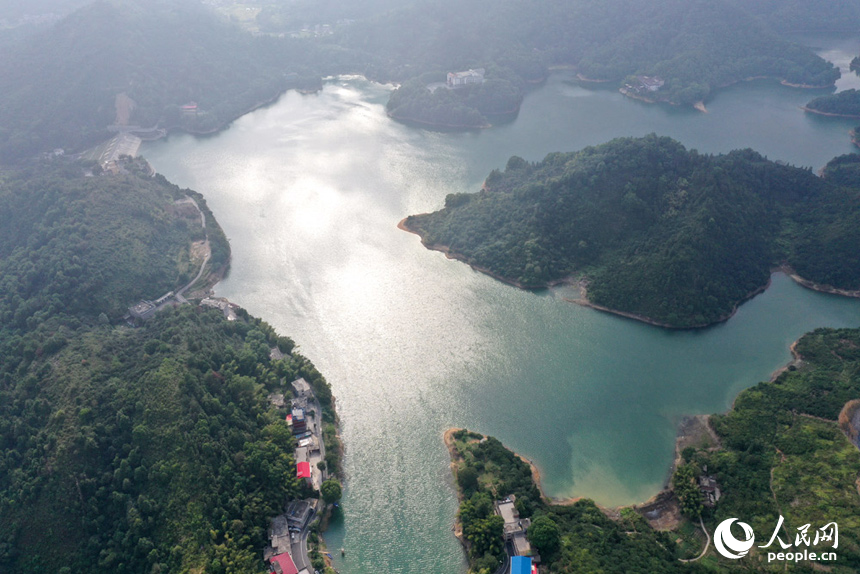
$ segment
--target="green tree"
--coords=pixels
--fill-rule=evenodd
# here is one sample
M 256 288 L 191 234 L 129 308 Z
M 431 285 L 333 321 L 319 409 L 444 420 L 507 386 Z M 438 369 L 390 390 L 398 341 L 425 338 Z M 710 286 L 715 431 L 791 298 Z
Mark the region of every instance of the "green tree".
M 340 483 L 335 479 L 329 479 L 321 484 L 321 493 L 326 503 L 330 504 L 339 500 L 342 495 L 342 489 Z
M 539 517 L 534 520 L 528 530 L 528 538 L 540 554 L 552 555 L 560 546 L 560 531 L 557 524 L 550 518 L 544 515 Z
M 478 486 L 478 472 L 473 466 L 467 465 L 460 469 L 457 474 L 457 478 L 460 488 L 464 491 L 476 490 Z
M 703 509 L 700 491 L 696 483 L 696 472 L 693 464 L 686 464 L 679 467 L 673 476 L 672 482 L 673 488 L 680 505 L 682 513 L 689 517 L 695 517 L 699 515 Z

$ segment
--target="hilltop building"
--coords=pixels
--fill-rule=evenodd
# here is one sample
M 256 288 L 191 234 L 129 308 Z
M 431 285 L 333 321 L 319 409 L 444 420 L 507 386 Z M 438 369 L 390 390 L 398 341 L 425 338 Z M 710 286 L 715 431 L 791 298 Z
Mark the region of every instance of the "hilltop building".
M 450 87 L 478 84 L 482 84 L 484 81 L 485 68 L 480 68 L 478 69 L 470 69 L 466 71 L 456 72 L 449 72 L 447 75 L 447 85 Z
M 155 315 L 157 308 L 153 301 L 143 300 L 128 309 L 130 315 L 133 318 L 140 321 L 145 321 Z
M 652 92 L 655 92 L 665 85 L 665 81 L 660 78 L 656 76 L 636 76 L 640 83 L 640 89 L 645 90 Z

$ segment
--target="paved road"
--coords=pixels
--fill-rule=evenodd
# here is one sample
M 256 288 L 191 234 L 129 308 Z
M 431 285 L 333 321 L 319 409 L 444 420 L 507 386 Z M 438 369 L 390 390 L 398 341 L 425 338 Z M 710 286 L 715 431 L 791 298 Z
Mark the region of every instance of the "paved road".
M 200 214 L 202 227 L 205 233 L 205 242 L 204 244 L 207 254 L 204 259 L 196 276 L 192 281 L 178 291 L 175 296 L 177 300 L 181 304 L 188 303 L 187 299 L 185 299 L 184 294 L 192 285 L 198 281 L 203 274 L 206 266 L 211 256 L 211 249 L 209 244 L 208 233 L 206 229 L 206 223 L 204 214 L 200 209 L 196 201 L 192 198 L 188 197 L 188 201 L 193 204 Z
M 291 544 L 291 552 L 295 565 L 299 571 L 305 568 L 312 572 L 312 568 L 307 547 L 307 539 L 309 534 L 309 530 L 306 526 L 300 534 L 298 541 Z M 316 513 L 313 510 L 309 517 L 307 524 L 308 526 L 313 520 Z

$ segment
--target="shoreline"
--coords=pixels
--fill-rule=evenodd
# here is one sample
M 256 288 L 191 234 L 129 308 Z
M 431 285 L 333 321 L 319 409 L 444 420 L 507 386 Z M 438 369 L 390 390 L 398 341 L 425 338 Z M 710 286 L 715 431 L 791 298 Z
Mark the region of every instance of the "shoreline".
M 609 83 L 613 81 L 609 79 L 599 79 L 589 78 L 585 76 L 580 73 L 577 73 L 576 76 L 581 82 L 600 84 Z
M 419 126 L 423 126 L 461 130 L 486 129 L 491 128 L 492 124 L 475 125 L 453 124 L 446 124 L 397 116 L 387 111 L 386 112 L 387 117 L 392 120 L 410 124 L 416 124 Z
M 782 265 L 776 269 L 786 274 L 796 283 L 808 289 L 818 292 L 852 298 L 860 298 L 860 290 L 850 290 L 837 288 L 829 285 L 823 285 L 801 277 L 793 268 L 787 265 Z
M 441 252 L 449 259 L 459 261 L 468 265 L 474 270 L 485 274 L 499 281 L 524 290 L 533 291 L 564 285 L 570 285 L 579 286 L 581 291 L 581 299 L 562 297 L 564 301 L 608 313 L 635 320 L 657 327 L 676 330 L 689 330 L 707 328 L 727 321 L 736 314 L 742 304 L 767 290 L 771 284 L 771 277 L 769 276 L 766 284 L 756 289 L 734 305 L 730 313 L 712 322 L 697 325 L 685 326 L 677 326 L 662 322 L 643 315 L 610 308 L 592 302 L 587 299 L 587 291 L 583 280 L 576 281 L 568 277 L 551 281 L 541 285 L 531 286 L 526 285 L 468 261 L 463 255 L 451 251 L 449 247 L 439 244 L 428 245 L 419 232 L 408 227 L 408 217 L 401 220 L 397 225 L 398 229 L 418 236 L 421 240 L 422 245 L 429 250 Z M 771 275 L 777 271 L 786 272 L 782 267 L 771 270 Z M 857 294 L 851 296 L 860 297 L 860 290 Z M 839 294 L 837 290 L 829 292 Z
M 676 326 L 658 321 L 646 316 L 614 309 L 599 305 L 592 302 L 587 299 L 587 290 L 584 284 L 580 284 L 582 299 L 577 299 L 563 298 L 565 301 L 573 303 L 600 311 L 613 314 L 632 319 L 654 326 L 676 330 L 685 330 L 702 329 L 723 323 L 732 318 L 737 312 L 742 304 L 763 293 L 771 286 L 773 272 L 785 272 L 780 268 L 771 269 L 767 283 L 766 284 L 749 293 L 742 299 L 735 304 L 730 312 L 714 321 L 709 323 L 687 326 Z
M 568 506 L 584 499 L 592 500 L 597 507 L 609 517 L 617 516 L 622 509 L 628 508 L 640 510 L 662 502 L 672 494 L 671 479 L 682 458 L 681 454 L 683 449 L 695 442 L 701 442 L 704 432 L 713 444 L 710 448 L 718 449 L 722 446 L 719 437 L 711 426 L 710 421 L 712 414 L 683 415 L 677 423 L 674 450 L 674 456 L 662 488 L 648 499 L 635 503 L 610 507 L 601 505 L 586 496 L 578 496 L 563 498 L 549 496 L 543 487 L 541 470 L 533 461 L 514 451 L 517 457 L 529 466 L 535 484 L 544 499 L 551 505 Z M 443 434 L 443 441 L 450 454 L 452 477 L 461 457 L 454 451 L 453 433 L 467 429 L 452 427 L 445 430 Z M 796 349 L 800 339 L 796 339 L 789 347 L 792 358 L 789 362 L 773 371 L 769 379 L 771 383 L 792 366 L 800 366 L 803 361 Z M 725 414 L 731 411 L 738 396 L 748 389 L 744 389 L 738 392 Z M 845 404 L 857 403 L 852 408 L 860 412 L 860 399 Z M 458 501 L 462 502 L 462 496 L 456 484 Z M 468 431 L 486 437 L 487 435 L 470 430 Z
M 825 112 L 804 106 L 800 106 L 800 109 L 807 113 L 828 117 L 832 117 L 852 119 L 860 119 L 860 115 L 844 114 L 835 113 L 829 112 Z M 857 143 L 856 141 L 852 139 L 852 142 Z
M 770 269 L 770 273 L 766 283 L 748 294 L 734 304 L 730 312 L 711 322 L 687 326 L 678 326 L 659 321 L 647 316 L 602 306 L 588 300 L 585 279 L 575 280 L 570 277 L 554 280 L 541 285 L 529 286 L 507 277 L 502 276 L 488 269 L 470 262 L 466 257 L 441 244 L 428 245 L 421 234 L 407 226 L 408 215 L 397 224 L 398 229 L 418 236 L 426 249 L 443 253 L 448 259 L 459 261 L 468 265 L 474 270 L 480 272 L 509 285 L 528 291 L 547 289 L 561 285 L 579 286 L 581 295 L 579 299 L 561 297 L 564 301 L 603 312 L 642 322 L 649 325 L 672 330 L 689 330 L 702 329 L 724 323 L 733 317 L 744 303 L 763 293 L 771 286 L 773 273 L 784 273 L 796 283 L 813 291 L 854 298 L 860 298 L 860 290 L 848 290 L 815 283 L 800 276 L 789 266 L 784 264 Z
M 651 104 L 666 104 L 678 107 L 685 107 L 681 104 L 670 100 L 660 100 L 652 99 L 637 93 L 634 93 L 624 87 L 619 88 L 619 92 L 626 97 L 646 103 Z M 702 113 L 709 113 L 705 105 L 704 100 L 700 100 L 690 105 L 692 108 Z
M 527 291 L 534 291 L 564 284 L 572 284 L 571 280 L 566 278 L 553 281 L 545 284 L 533 286 L 528 286 L 519 282 L 495 273 L 488 269 L 470 262 L 464 256 L 452 251 L 446 246 L 440 244 L 428 245 L 424 240 L 420 233 L 408 227 L 406 222 L 410 216 L 408 216 L 397 223 L 397 228 L 408 233 L 418 236 L 423 246 L 429 250 L 443 253 L 449 259 L 459 261 L 468 265 L 474 270 L 482 273 L 502 282 Z M 417 214 L 420 215 L 429 215 L 427 214 Z

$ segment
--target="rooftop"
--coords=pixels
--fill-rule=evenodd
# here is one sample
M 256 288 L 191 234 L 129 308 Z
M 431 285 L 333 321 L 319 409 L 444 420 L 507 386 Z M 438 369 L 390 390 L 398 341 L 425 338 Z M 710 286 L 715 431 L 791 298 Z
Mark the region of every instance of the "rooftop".
M 532 561 L 531 557 L 517 556 L 511 557 L 511 565 L 510 574 L 531 574 L 532 570 Z
M 291 383 L 291 385 L 296 394 L 301 396 L 303 395 L 307 395 L 311 393 L 311 388 L 309 384 L 304 378 L 299 378 Z
M 287 552 L 273 556 L 270 560 L 270 564 L 272 571 L 276 574 L 298 574 L 298 571 L 291 557 Z

